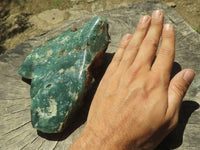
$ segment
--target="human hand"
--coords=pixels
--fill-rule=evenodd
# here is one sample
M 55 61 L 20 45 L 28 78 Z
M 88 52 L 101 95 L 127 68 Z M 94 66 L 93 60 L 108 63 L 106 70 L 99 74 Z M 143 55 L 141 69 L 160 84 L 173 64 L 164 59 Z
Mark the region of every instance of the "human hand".
M 117 150 L 126 149 L 145 149 L 149 150 L 155 148 L 169 132 L 171 132 L 176 125 L 178 121 L 179 110 L 183 97 L 194 77 L 194 71 L 190 69 L 183 70 L 174 76 L 170 82 L 170 75 L 173 64 L 175 53 L 175 41 L 174 30 L 172 26 L 168 24 L 163 26 L 163 13 L 160 11 L 154 11 L 152 17 L 148 16 L 142 17 L 133 35 L 129 34 L 124 36 L 115 55 L 99 85 L 91 105 L 86 125 L 81 135 L 71 148 L 74 149 L 80 146 L 79 149 L 104 149 L 102 150 L 113 149 Z M 159 44 L 160 36 L 162 39 L 161 45 L 154 63 L 152 64 L 154 58 Z

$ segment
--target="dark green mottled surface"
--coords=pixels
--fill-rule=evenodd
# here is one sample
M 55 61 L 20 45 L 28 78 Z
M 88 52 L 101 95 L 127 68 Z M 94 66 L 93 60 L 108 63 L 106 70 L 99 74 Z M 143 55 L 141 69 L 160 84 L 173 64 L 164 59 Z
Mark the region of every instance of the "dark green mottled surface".
M 31 105 L 31 119 L 33 127 L 43 132 L 48 133 L 55 133 L 60 132 L 65 121 L 70 112 L 77 102 L 78 98 L 80 99 L 80 96 L 85 88 L 85 82 L 87 78 L 87 70 L 92 61 L 96 55 L 98 53 L 106 48 L 109 42 L 109 38 L 107 30 L 107 22 L 104 18 L 96 17 L 91 20 L 83 27 L 77 31 L 73 31 L 72 29 L 67 30 L 57 37 L 46 42 L 41 46 L 37 47 L 25 60 L 21 66 L 19 70 L 19 74 L 28 79 L 32 79 L 31 84 L 31 96 L 32 100 Z

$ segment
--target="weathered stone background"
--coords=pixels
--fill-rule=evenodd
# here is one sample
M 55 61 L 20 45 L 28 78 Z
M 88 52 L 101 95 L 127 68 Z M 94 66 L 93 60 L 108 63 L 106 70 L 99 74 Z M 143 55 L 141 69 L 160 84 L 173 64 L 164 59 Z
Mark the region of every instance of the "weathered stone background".
M 34 149 L 51 150 L 61 150 L 68 149 L 78 136 L 83 128 L 84 124 L 81 125 L 85 119 L 86 116 L 81 115 L 74 118 L 71 124 L 63 134 L 49 135 L 41 134 L 32 128 L 30 120 L 30 86 L 21 80 L 21 78 L 17 73 L 19 67 L 25 58 L 33 49 L 42 44 L 47 40 L 52 38 L 58 35 L 67 29 L 73 27 L 79 28 L 95 15 L 106 17 L 110 25 L 109 31 L 111 36 L 111 42 L 106 53 L 112 53 L 116 51 L 120 40 L 123 35 L 128 32 L 133 33 L 139 19 L 143 15 L 147 14 L 151 15 L 152 11 L 156 9 L 161 9 L 165 14 L 165 22 L 173 24 L 176 31 L 176 56 L 175 61 L 177 62 L 174 69 L 175 72 L 181 68 L 191 68 L 195 70 L 196 76 L 185 97 L 181 110 L 179 123 L 177 127 L 161 144 L 157 149 L 164 150 L 176 149 L 181 150 L 196 150 L 200 149 L 200 112 L 199 108 L 200 98 L 200 69 L 199 65 L 200 61 L 200 35 L 195 32 L 176 12 L 169 7 L 159 2 L 140 2 L 134 4 L 85 16 L 79 19 L 67 21 L 62 25 L 26 41 L 0 57 L 0 103 L 0 149 L 5 150 L 19 150 L 23 149 L 30 150 Z

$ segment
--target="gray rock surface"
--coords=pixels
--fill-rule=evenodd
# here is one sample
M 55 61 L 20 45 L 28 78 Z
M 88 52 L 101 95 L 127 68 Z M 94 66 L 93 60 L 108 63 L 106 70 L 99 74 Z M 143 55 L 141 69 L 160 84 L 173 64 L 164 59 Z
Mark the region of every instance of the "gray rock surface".
M 176 31 L 176 56 L 175 60 L 178 64 L 174 69 L 174 71 L 186 68 L 191 68 L 195 70 L 196 76 L 186 95 L 182 106 L 179 123 L 177 127 L 164 141 L 157 149 L 164 150 L 174 149 L 183 150 L 196 150 L 200 149 L 200 110 L 198 109 L 200 101 L 200 70 L 199 66 L 200 60 L 200 35 L 195 32 L 173 9 L 159 2 L 139 2 L 131 5 L 93 14 L 74 20 L 70 20 L 64 23 L 60 26 L 49 31 L 43 33 L 19 45 L 2 56 L 0 58 L 0 66 L 1 70 L 0 75 L 0 99 L 1 103 L 0 108 L 0 149 L 5 150 L 21 149 L 30 150 L 34 149 L 51 150 L 61 150 L 68 149 L 72 143 L 76 140 L 84 126 L 83 122 L 85 118 L 79 120 L 80 116 L 71 120 L 73 125 L 69 126 L 64 133 L 55 135 L 45 135 L 38 132 L 32 128 L 30 120 L 30 86 L 21 80 L 21 78 L 17 73 L 19 67 L 25 58 L 30 52 L 34 48 L 44 43 L 44 41 L 56 36 L 71 27 L 76 27 L 78 28 L 84 24 L 95 15 L 98 15 L 107 18 L 110 25 L 109 31 L 111 36 L 111 42 L 106 52 L 111 53 L 115 52 L 122 36 L 126 33 L 133 33 L 133 32 L 140 17 L 145 14 L 151 14 L 154 9 L 161 9 L 165 14 L 165 22 L 173 24 Z

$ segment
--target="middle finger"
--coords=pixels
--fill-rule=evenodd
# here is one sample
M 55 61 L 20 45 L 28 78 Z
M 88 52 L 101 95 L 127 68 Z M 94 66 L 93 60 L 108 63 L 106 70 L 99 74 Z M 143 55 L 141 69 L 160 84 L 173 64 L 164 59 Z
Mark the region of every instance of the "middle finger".
M 141 45 L 140 49 L 137 55 L 133 64 L 136 63 L 142 63 L 143 67 L 147 66 L 148 69 L 150 69 L 152 62 L 155 56 L 155 54 L 157 50 L 160 38 L 162 32 L 163 24 L 163 15 L 162 11 L 158 10 L 157 10 L 153 12 L 152 17 L 151 25 L 149 30 Z

